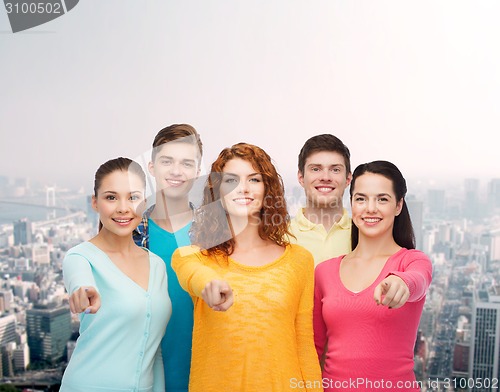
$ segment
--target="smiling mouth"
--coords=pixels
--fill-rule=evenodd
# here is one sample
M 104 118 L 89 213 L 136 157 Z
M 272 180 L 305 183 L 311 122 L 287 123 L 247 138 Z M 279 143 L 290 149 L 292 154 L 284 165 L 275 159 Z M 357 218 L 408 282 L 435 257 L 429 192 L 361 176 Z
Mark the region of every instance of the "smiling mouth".
M 232 200 L 237 204 L 243 205 L 247 205 L 249 204 L 254 200 L 251 198 L 237 198 Z
M 130 223 L 133 219 L 134 218 L 121 219 L 113 218 L 112 220 L 119 224 L 126 224 Z
M 166 179 L 167 184 L 168 184 L 175 187 L 176 186 L 180 186 L 185 182 L 181 180 Z
M 368 223 L 376 223 L 381 221 L 383 219 L 379 218 L 363 218 L 363 222 L 364 221 Z
M 322 193 L 328 193 L 334 190 L 336 188 L 324 186 L 318 186 L 320 187 L 316 187 L 315 189 Z

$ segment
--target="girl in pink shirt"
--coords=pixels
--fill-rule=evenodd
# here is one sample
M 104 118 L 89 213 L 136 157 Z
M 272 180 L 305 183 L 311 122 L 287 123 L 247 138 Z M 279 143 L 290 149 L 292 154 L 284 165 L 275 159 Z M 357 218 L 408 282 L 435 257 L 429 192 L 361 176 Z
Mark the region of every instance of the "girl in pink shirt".
M 413 370 L 413 353 L 419 322 L 432 274 L 431 262 L 425 254 L 415 249 L 415 239 L 409 214 L 404 198 L 407 190 L 405 180 L 396 166 L 386 161 L 375 161 L 361 165 L 354 171 L 350 189 L 353 223 L 351 236 L 353 249 L 352 253 L 320 263 L 315 271 L 314 328 L 316 349 L 322 365 L 324 391 L 374 391 L 383 390 L 420 391 L 421 384 L 416 380 Z

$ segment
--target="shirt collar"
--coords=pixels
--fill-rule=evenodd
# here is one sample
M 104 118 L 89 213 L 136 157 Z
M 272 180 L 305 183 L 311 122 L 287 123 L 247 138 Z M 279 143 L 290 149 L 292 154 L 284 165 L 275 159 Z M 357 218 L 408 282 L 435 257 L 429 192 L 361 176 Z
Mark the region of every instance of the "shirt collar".
M 318 226 L 318 224 L 316 224 L 307 219 L 304 214 L 304 208 L 300 208 L 297 213 L 296 220 L 301 231 L 306 231 L 311 230 Z M 351 219 L 346 209 L 343 209 L 343 214 L 340 220 L 335 224 L 344 229 L 351 229 Z

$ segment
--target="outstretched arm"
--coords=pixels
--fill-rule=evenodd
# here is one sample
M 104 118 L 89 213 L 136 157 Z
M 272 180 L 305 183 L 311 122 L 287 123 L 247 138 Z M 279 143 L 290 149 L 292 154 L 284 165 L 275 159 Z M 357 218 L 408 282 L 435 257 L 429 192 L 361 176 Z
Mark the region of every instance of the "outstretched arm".
M 172 257 L 172 267 L 176 273 L 181 287 L 191 295 L 197 297 L 202 298 L 208 306 L 217 311 L 226 311 L 233 303 L 233 294 L 231 288 L 227 282 L 221 279 L 214 269 L 206 265 L 204 261 L 207 257 L 202 255 L 200 252 L 196 252 L 193 247 L 184 247 L 176 250 Z
M 402 306 L 407 302 L 416 302 L 423 298 L 427 292 L 432 279 L 432 265 L 430 259 L 423 252 L 412 250 L 407 254 L 402 262 L 402 266 L 401 270 L 390 271 L 387 277 L 375 288 L 374 295 L 375 301 L 379 304 L 393 308 L 398 308 Z
M 100 295 L 97 290 L 95 281 L 90 264 L 84 256 L 75 253 L 71 253 L 66 255 L 63 261 L 63 278 L 66 289 L 70 296 L 69 302 L 72 313 L 96 313 L 99 309 L 101 305 Z

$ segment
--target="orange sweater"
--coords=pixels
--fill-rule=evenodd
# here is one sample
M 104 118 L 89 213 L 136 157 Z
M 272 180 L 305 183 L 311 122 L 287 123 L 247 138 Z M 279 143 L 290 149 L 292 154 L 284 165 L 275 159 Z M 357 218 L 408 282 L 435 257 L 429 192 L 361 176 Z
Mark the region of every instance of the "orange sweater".
M 242 392 L 321 391 L 321 373 L 314 345 L 312 323 L 314 262 L 311 254 L 301 246 L 289 245 L 281 257 L 266 265 L 257 267 L 243 265 L 230 258 L 203 256 L 195 246 L 179 248 L 172 257 L 172 267 L 176 272 L 181 286 L 194 297 L 194 316 L 193 347 L 189 391 L 194 392 Z M 201 298 L 201 292 L 207 283 L 214 279 L 226 280 L 233 290 L 235 298 L 233 306 L 226 312 L 212 311 Z

